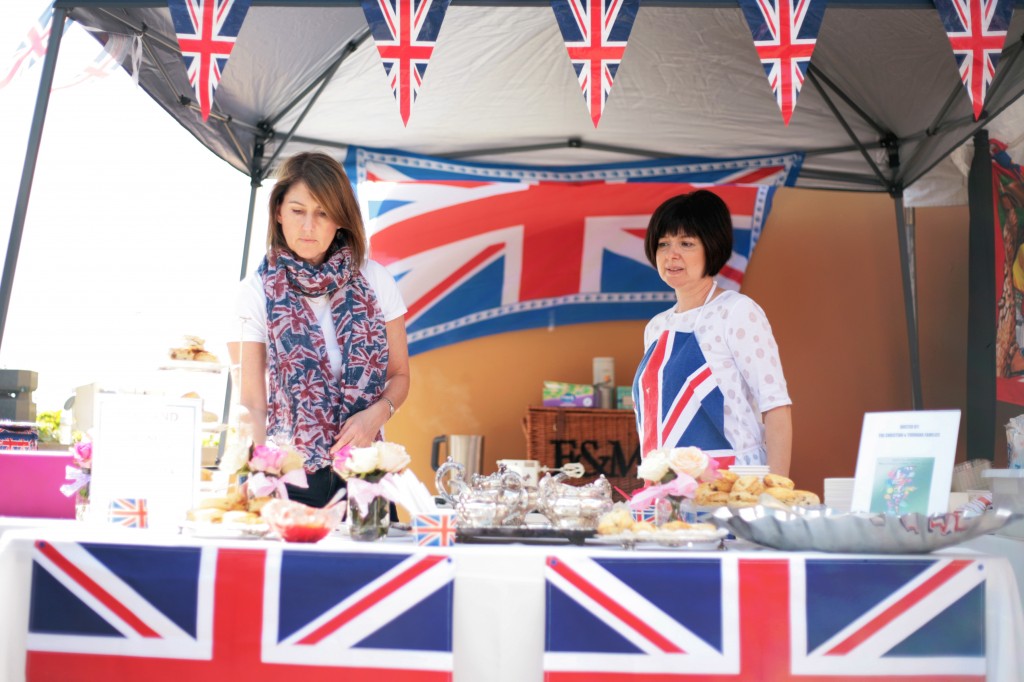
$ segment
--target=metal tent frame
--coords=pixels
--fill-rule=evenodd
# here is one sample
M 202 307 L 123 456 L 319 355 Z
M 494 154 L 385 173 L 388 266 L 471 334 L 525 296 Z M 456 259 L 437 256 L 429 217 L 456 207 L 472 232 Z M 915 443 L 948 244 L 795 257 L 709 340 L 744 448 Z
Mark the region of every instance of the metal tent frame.
M 872 115 L 825 70 L 812 63 L 806 78 L 849 138 L 849 144 L 803 149 L 808 159 L 855 153 L 865 161 L 867 173 L 808 168 L 801 171 L 799 186 L 887 192 L 894 200 L 911 374 L 911 407 L 923 408 L 916 301 L 913 209 L 905 209 L 903 191 L 964 143 L 983 131 L 984 126 L 1024 94 L 1024 35 L 1004 49 L 996 79 L 991 83 L 987 100 L 991 105 L 976 122 L 972 116 L 955 116 L 956 104 L 964 96 L 959 81 L 950 87 L 944 103 L 927 126 L 901 137 Z M 366 28 L 341 43 L 317 74 L 276 112 L 258 120 L 243 120 L 242 116 L 224 112 L 215 101 L 208 125 L 223 135 L 225 150 L 218 151 L 193 128 L 192 132 L 216 153 L 249 176 L 251 185 L 240 278 L 247 274 L 256 192 L 288 147 L 345 148 L 348 142 L 297 133 L 339 70 L 371 36 Z M 199 111 L 191 91 L 167 71 L 160 56 L 179 57 L 176 39 L 132 18 L 127 9 L 167 7 L 164 0 L 56 0 L 54 19 L 56 26 L 77 15 L 140 37 L 147 61 L 159 71 L 163 86 L 182 110 Z M 53 30 L 43 66 L 0 288 L 0 340 L 2 344 L 35 170 L 62 33 Z M 565 147 L 648 158 L 675 156 L 679 154 L 570 136 L 542 142 L 452 150 L 434 155 L 460 159 L 511 155 Z M 931 0 L 835 0 L 828 7 L 915 9 L 935 10 Z M 359 0 L 254 0 L 251 5 L 292 9 L 331 7 L 359 7 Z M 680 8 L 735 8 L 736 0 L 645 0 L 644 6 Z M 984 265 L 973 235 L 991 229 L 991 212 L 985 228 L 985 215 L 972 222 L 972 280 L 992 280 L 992 273 L 977 272 Z M 453 0 L 452 5 L 508 7 L 550 6 L 543 0 Z M 994 310 L 983 316 L 984 300 L 972 290 L 970 324 L 994 326 Z M 984 356 L 986 351 L 978 334 L 970 335 L 969 357 Z M 980 405 L 987 401 L 970 381 L 968 405 Z M 978 411 L 983 422 L 994 419 L 994 389 L 990 392 L 991 406 Z M 159 98 L 152 85 L 146 90 L 172 113 L 166 92 Z M 872 151 L 884 149 L 884 162 L 878 163 Z M 868 129 L 868 135 L 858 134 L 855 125 Z M 992 447 L 978 446 L 980 452 L 992 452 Z M 972 362 L 970 373 L 983 371 Z M 972 187 L 981 188 L 980 181 L 972 181 Z

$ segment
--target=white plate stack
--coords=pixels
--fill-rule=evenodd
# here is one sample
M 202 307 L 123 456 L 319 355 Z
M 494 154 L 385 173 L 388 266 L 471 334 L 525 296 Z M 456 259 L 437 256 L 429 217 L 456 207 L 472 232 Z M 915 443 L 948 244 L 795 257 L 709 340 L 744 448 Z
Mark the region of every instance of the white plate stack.
M 770 473 L 770 468 L 766 465 L 734 465 L 729 467 L 730 471 L 740 476 L 752 475 L 761 478 Z
M 852 498 L 854 478 L 824 478 L 824 504 L 828 507 L 841 512 L 850 512 L 852 505 Z

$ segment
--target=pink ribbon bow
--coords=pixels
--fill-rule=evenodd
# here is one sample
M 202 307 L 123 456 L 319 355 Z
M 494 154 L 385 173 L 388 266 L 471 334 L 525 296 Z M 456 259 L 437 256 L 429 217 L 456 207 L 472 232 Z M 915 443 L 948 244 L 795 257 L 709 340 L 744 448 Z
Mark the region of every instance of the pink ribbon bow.
M 351 478 L 347 481 L 348 495 L 351 505 L 356 503 L 363 515 L 367 514 L 369 503 L 376 497 L 382 497 L 390 501 L 395 501 L 396 493 L 395 488 L 388 474 L 377 483 L 370 482 L 359 478 Z
M 667 496 L 690 497 L 694 495 L 698 485 L 695 479 L 686 474 L 677 474 L 676 478 L 664 484 L 656 485 L 645 488 L 634 494 L 629 503 L 630 508 L 636 510 L 647 508 L 657 500 Z
M 275 476 L 269 476 L 262 472 L 258 472 L 250 477 L 247 484 L 249 492 L 255 497 L 262 497 L 271 496 L 276 492 L 281 499 L 289 499 L 285 484 L 307 489 L 308 485 L 304 470 L 296 469 L 279 477 Z
M 70 497 L 90 482 L 91 478 L 90 474 L 74 466 L 68 465 L 66 468 L 66 474 L 65 478 L 71 482 L 61 486 L 60 491 L 66 496 Z

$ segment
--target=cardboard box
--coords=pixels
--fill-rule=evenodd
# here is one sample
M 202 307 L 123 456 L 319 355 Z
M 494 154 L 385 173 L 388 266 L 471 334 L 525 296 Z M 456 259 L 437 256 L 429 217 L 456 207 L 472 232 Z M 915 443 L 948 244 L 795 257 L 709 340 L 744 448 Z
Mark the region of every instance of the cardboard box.
M 593 385 L 587 385 L 549 381 L 545 381 L 543 389 L 543 406 L 548 407 L 595 407 L 595 391 Z
M 616 408 L 622 410 L 630 410 L 634 409 L 634 403 L 631 386 L 618 386 L 616 389 Z

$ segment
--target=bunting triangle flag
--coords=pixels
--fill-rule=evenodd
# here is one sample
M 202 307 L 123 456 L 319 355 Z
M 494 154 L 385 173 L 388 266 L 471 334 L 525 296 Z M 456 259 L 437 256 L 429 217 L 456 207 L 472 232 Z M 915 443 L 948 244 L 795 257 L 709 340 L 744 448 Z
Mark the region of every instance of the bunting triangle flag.
M 826 0 L 738 0 L 752 34 L 755 47 L 783 117 L 784 124 L 788 126 L 811 59 L 826 7 Z
M 552 0 L 552 7 L 593 123 L 596 128 L 604 111 L 618 69 L 621 63 L 636 16 L 640 0 Z
M 195 91 L 203 120 L 208 120 L 215 92 L 224 74 L 228 60 L 252 0 L 168 0 L 169 9 L 190 83 Z
M 981 116 L 988 88 L 992 81 L 1005 41 L 1011 17 L 1013 0 L 933 0 L 951 44 L 963 84 L 972 102 L 975 121 Z
M 391 89 L 398 103 L 403 123 L 407 127 L 413 104 L 421 87 L 450 0 L 363 0 L 362 5 L 364 13 L 382 61 Z
M 19 44 L 12 57 L 9 69 L 0 81 L 0 88 L 5 87 L 21 74 L 27 71 L 38 62 L 42 61 L 46 53 L 53 22 L 53 5 L 51 1 L 46 7 L 34 24 L 30 27 L 24 40 Z M 64 30 L 72 23 L 68 21 L 65 25 Z

